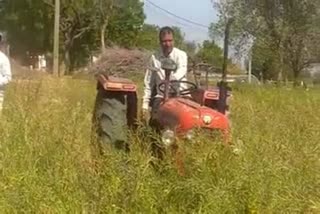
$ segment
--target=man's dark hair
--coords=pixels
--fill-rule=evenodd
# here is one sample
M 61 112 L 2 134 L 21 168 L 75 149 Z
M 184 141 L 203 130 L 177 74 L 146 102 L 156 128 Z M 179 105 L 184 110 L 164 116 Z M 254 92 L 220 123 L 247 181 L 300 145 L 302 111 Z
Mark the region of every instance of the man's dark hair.
M 167 26 L 163 27 L 160 29 L 159 35 L 159 37 L 160 39 L 162 35 L 167 34 L 172 34 L 174 37 L 174 31 L 171 27 Z

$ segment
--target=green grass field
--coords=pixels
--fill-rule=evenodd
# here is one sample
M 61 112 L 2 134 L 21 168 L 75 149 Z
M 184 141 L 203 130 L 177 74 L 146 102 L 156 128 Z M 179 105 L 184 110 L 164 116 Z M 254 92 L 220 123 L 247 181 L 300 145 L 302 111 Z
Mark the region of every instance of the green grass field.
M 90 140 L 91 118 L 95 96 L 95 82 L 70 79 L 55 79 L 47 77 L 34 80 L 17 80 L 11 83 L 6 93 L 5 108 L 0 121 L 0 213 L 7 213 L 229 213 L 320 213 L 320 91 L 316 89 L 305 91 L 301 89 L 290 90 L 277 88 L 236 87 L 232 108 L 233 142 L 240 151 L 237 155 L 226 148 L 207 139 L 203 145 L 190 145 L 187 155 L 187 173 L 185 177 L 179 176 L 172 164 L 164 164 L 160 172 L 155 170 L 150 166 L 151 155 L 141 147 L 143 141 L 135 135 L 131 153 L 126 155 L 111 150 L 101 162 L 103 169 L 98 174 L 94 169 L 90 153 Z

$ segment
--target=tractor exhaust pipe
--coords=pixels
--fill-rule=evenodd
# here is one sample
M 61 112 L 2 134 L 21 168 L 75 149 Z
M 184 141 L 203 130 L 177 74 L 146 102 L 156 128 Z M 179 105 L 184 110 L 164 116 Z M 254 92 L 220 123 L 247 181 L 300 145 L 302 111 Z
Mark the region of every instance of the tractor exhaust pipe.
M 232 18 L 227 21 L 227 22 L 225 30 L 224 49 L 224 58 L 222 72 L 222 78 L 220 82 L 218 82 L 219 93 L 218 110 L 220 113 L 225 114 L 227 109 L 227 95 L 228 91 L 227 76 L 227 74 L 228 56 L 230 28 L 233 21 L 233 19 Z

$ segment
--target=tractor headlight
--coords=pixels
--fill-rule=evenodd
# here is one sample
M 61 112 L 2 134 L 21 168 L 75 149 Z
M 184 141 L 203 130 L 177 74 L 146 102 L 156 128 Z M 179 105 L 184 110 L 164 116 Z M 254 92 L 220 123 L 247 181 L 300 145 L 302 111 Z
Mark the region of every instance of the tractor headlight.
M 171 130 L 167 130 L 162 133 L 162 138 L 161 138 L 163 143 L 167 146 L 169 146 L 173 144 L 175 140 L 175 133 Z
M 203 115 L 203 121 L 205 124 L 206 125 L 210 125 L 212 122 L 213 118 L 209 115 L 205 115 L 204 117 Z

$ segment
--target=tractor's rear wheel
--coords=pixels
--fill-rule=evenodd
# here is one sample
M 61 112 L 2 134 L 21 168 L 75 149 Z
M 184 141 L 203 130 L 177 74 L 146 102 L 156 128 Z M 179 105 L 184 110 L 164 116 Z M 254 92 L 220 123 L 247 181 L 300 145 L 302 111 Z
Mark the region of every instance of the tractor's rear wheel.
M 127 140 L 127 110 L 126 97 L 125 93 L 121 92 L 107 92 L 100 89 L 97 94 L 94 112 L 93 118 L 93 122 L 96 139 L 97 144 L 98 142 L 99 153 L 103 153 L 103 147 L 109 146 L 127 150 L 128 149 Z

